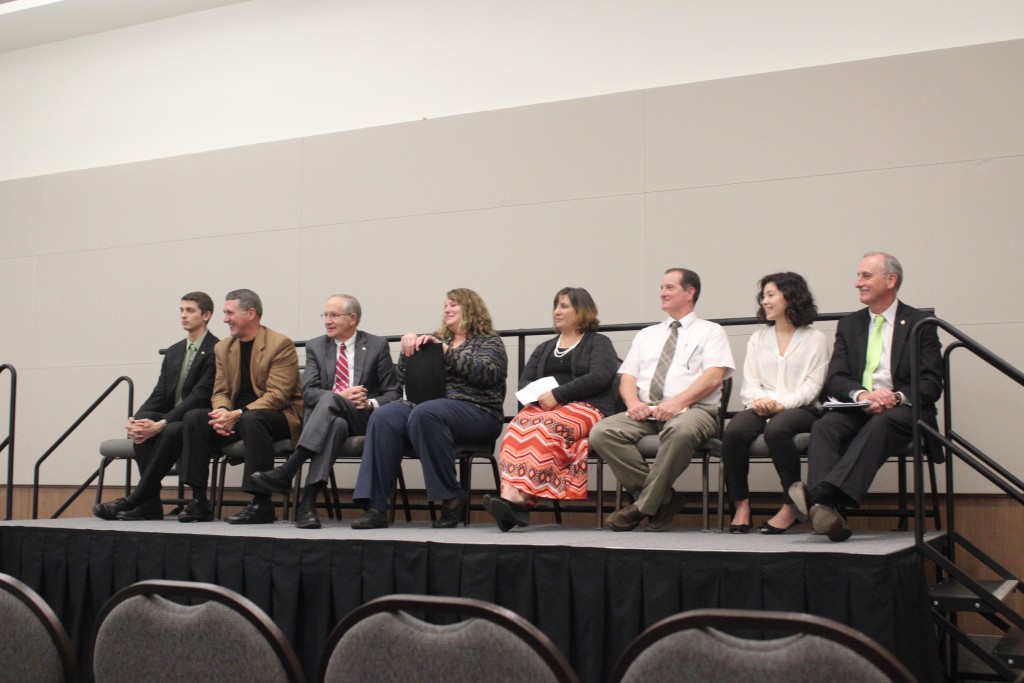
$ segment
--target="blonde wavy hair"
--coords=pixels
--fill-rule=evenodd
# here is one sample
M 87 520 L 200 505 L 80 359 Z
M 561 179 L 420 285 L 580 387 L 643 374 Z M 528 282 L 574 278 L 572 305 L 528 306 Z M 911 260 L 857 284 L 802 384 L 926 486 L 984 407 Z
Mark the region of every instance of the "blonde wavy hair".
M 485 304 L 480 296 L 472 290 L 465 288 L 456 288 L 446 293 L 446 300 L 452 300 L 460 305 L 462 314 L 461 328 L 468 338 L 478 336 L 496 336 L 497 333 L 493 326 L 491 317 Z M 452 334 L 445 325 L 443 317 L 440 328 L 435 332 L 435 336 L 443 340 L 452 339 Z

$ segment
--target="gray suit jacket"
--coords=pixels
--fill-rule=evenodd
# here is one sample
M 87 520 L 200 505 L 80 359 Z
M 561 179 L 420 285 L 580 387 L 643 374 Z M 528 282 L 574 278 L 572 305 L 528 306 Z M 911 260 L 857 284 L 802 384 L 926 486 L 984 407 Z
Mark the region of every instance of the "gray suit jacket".
M 352 386 L 361 385 L 366 387 L 368 398 L 375 398 L 380 406 L 401 398 L 401 386 L 390 353 L 388 342 L 383 338 L 358 330 L 355 338 L 353 366 L 350 370 Z M 307 409 L 311 409 L 325 396 L 332 397 L 335 374 L 336 345 L 334 340 L 325 335 L 306 342 L 306 361 L 302 382 L 302 396 Z

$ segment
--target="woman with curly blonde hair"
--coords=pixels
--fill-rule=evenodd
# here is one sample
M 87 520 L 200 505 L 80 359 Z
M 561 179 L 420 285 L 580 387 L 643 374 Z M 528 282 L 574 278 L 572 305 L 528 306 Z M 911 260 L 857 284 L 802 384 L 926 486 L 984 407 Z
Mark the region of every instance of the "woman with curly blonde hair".
M 470 495 L 457 483 L 454 443 L 494 441 L 501 432 L 507 371 L 507 356 L 503 342 L 494 330 L 487 307 L 477 293 L 469 289 L 457 288 L 446 293 L 441 327 L 433 334 L 408 333 L 401 338 L 402 351 L 398 365 L 400 377 L 404 373 L 405 360 L 430 343 L 442 345 L 447 396 L 415 404 L 405 401 L 393 401 L 374 411 L 368 425 L 362 460 L 353 496 L 355 502 L 365 507 L 365 513 L 351 524 L 354 529 L 382 528 L 388 526 L 387 501 L 398 475 L 404 453 L 411 446 L 423 469 L 428 499 L 441 501 L 441 517 L 432 524 L 436 528 L 451 528 L 464 518 Z

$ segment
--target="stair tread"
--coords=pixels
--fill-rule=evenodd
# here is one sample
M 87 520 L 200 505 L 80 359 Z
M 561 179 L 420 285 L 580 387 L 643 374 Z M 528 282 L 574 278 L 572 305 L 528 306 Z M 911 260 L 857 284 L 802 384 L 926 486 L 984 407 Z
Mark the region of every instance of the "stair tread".
M 1024 658 L 1024 631 L 1014 626 L 1010 627 L 1004 636 L 992 651 L 994 655 L 1004 658 L 1009 657 L 1022 661 L 1020 658 Z
M 952 579 L 942 582 L 932 587 L 929 592 L 932 597 L 939 598 L 967 598 L 976 597 L 975 593 L 968 588 L 958 580 Z M 998 599 L 1002 601 L 1017 588 L 1019 582 L 1014 579 L 1003 580 L 997 579 L 993 580 L 975 580 L 979 585 L 991 593 Z

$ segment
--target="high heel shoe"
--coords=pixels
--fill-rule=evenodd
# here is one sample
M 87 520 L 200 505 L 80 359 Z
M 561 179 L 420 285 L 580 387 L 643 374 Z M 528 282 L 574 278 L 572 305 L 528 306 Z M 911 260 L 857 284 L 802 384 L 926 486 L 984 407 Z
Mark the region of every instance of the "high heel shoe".
M 747 534 L 751 530 L 752 526 L 749 522 L 745 524 L 729 524 L 729 533 L 734 534 Z
M 783 528 L 772 526 L 767 520 L 758 527 L 759 532 L 766 535 L 780 535 L 785 533 L 789 530 L 802 523 L 801 520 L 797 519 L 787 527 Z

